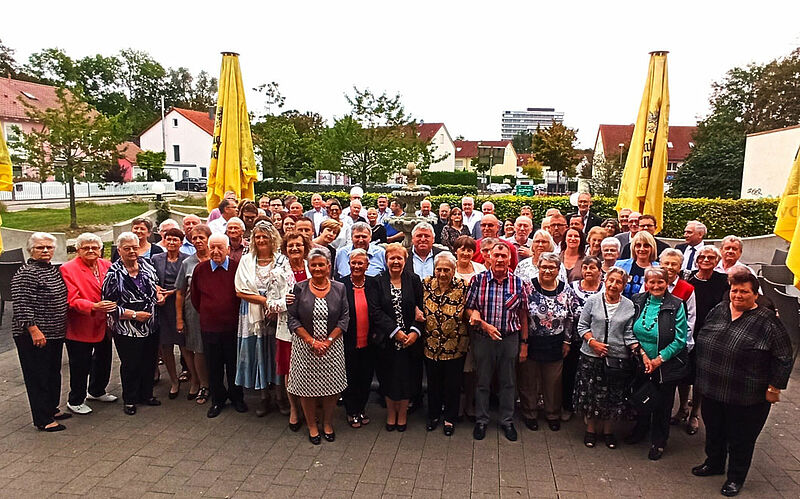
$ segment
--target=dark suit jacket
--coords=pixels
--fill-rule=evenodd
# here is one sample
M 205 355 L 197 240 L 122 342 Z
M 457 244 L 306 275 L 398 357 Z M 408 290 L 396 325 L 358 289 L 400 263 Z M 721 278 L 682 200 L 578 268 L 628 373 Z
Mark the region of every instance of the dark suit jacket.
M 603 219 L 596 215 L 590 210 L 587 215 L 584 219 L 584 233 L 588 233 L 591 228 L 598 226 L 602 224 Z M 574 215 L 579 215 L 578 211 L 567 216 L 567 223 Z
M 371 242 L 380 243 L 387 243 L 387 236 L 385 227 L 381 224 L 377 224 L 371 227 L 372 231 L 372 235 Z
M 627 259 L 631 258 L 631 250 L 630 243 L 629 243 L 623 247 L 620 255 L 619 260 Z M 670 246 L 657 238 L 655 238 L 656 243 L 657 247 L 657 256 L 660 257 L 661 253 L 664 249 L 670 248 Z
M 683 253 L 689 246 L 688 243 L 683 242 L 685 243 L 680 243 L 675 246 L 675 249 Z
M 344 285 L 346 297 L 347 297 L 349 314 L 349 322 L 348 327 L 343 336 L 345 352 L 351 352 L 356 350 L 357 336 L 357 326 L 355 302 L 353 284 L 349 275 L 338 279 L 336 279 Z M 364 289 L 367 300 L 368 308 L 371 302 L 375 299 L 375 288 L 374 277 L 366 276 Z
M 435 243 L 437 244 L 441 244 L 441 236 L 443 228 L 447 225 L 448 221 L 439 219 L 437 223 L 433 225 L 434 229 Z
M 296 284 L 292 291 L 295 296 L 295 300 L 288 308 L 288 329 L 293 333 L 301 326 L 309 333 L 313 335 L 313 310 L 316 297 L 309 288 L 310 279 Z M 337 327 L 347 331 L 349 324 L 349 308 L 343 283 L 333 281 L 325 300 L 328 307 L 327 330 L 328 335 Z
M 409 251 L 409 255 L 406 261 L 404 269 L 404 273 L 409 273 L 413 275 L 416 275 L 414 271 L 413 262 L 413 255 L 412 251 L 413 247 Z M 435 260 L 437 254 L 444 251 L 435 247 L 432 247 L 432 256 Z M 417 276 L 421 281 L 422 276 Z
M 398 327 L 391 295 L 391 286 L 389 272 L 385 271 L 374 278 L 371 295 L 375 299 L 369 302 L 370 316 L 370 340 L 372 344 L 384 346 L 389 342 L 390 336 Z M 402 297 L 401 304 L 403 321 L 406 333 L 413 328 L 421 335 L 424 328 L 423 324 L 416 322 L 415 308 L 419 307 L 422 311 L 423 303 L 422 281 L 414 273 L 402 272 Z
M 155 269 L 158 279 L 158 284 L 164 288 L 164 285 L 166 269 L 167 257 L 167 252 L 155 254 L 151 257 L 151 262 Z M 179 253 L 178 258 L 178 262 L 179 268 L 182 263 L 189 255 L 183 253 Z

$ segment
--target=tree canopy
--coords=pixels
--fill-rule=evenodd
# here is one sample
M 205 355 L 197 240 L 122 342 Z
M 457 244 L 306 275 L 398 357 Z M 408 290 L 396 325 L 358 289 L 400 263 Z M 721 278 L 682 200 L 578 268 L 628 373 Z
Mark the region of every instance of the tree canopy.
M 549 128 L 544 129 L 539 127 L 533 136 L 531 150 L 537 160 L 551 171 L 555 171 L 557 175 L 557 184 L 562 174 L 572 178 L 575 174 L 575 168 L 579 159 L 575 147 L 577 140 L 577 130 L 567 127 L 561 123 L 554 122 Z

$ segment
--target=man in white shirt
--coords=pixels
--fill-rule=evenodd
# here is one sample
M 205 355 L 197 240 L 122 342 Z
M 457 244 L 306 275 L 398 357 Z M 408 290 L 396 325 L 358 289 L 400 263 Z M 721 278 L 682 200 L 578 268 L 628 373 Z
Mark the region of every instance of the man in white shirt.
M 377 207 L 378 215 L 377 224 L 384 224 L 392 216 L 392 212 L 389 206 L 389 200 L 387 196 L 382 195 L 377 198 Z
M 360 203 L 364 193 L 362 188 L 358 186 L 354 186 L 350 192 L 350 202 L 356 200 Z M 367 214 L 366 210 L 362 207 L 358 215 L 365 221 L 367 220 Z M 342 211 L 342 216 L 347 217 L 350 213 L 350 208 L 349 206 Z
M 517 249 L 518 262 L 520 262 L 524 259 L 532 256 L 531 245 L 533 240 L 528 238 L 532 232 L 533 226 L 532 220 L 526 216 L 518 216 L 514 224 L 515 230 L 514 236 L 508 241 Z
M 326 209 L 321 194 L 314 193 L 311 198 L 312 209 L 304 213 L 304 216 L 312 220 L 314 224 L 314 236 L 319 235 L 320 229 L 320 225 L 324 220 L 328 218 Z
M 702 222 L 694 221 L 688 221 L 684 230 L 684 237 L 686 242 L 676 245 L 675 249 L 682 252 L 683 256 L 682 270 L 690 272 L 697 269 L 696 257 L 704 246 L 703 239 L 707 232 L 707 228 Z
M 221 215 L 220 217 L 208 223 L 208 225 L 213 234 L 225 234 L 227 229 L 227 224 L 229 220 L 237 215 L 236 204 L 235 200 L 223 199 L 220 203 L 218 208 Z
M 754 275 L 756 275 L 755 271 L 750 267 L 740 262 L 743 250 L 743 242 L 739 237 L 732 235 L 728 235 L 723 238 L 721 248 L 722 258 L 714 270 L 723 273 L 729 273 L 734 267 L 739 266 L 745 268 Z
M 474 211 L 474 198 L 466 196 L 462 198 L 462 223 L 467 226 L 469 231 L 472 233 L 476 224 L 482 219 L 482 213 Z

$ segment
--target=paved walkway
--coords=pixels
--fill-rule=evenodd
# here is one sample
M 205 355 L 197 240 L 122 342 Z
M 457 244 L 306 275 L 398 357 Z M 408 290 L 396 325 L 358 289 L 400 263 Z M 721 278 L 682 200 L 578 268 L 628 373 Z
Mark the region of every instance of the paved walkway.
M 407 433 L 388 433 L 382 429 L 383 410 L 376 404 L 370 406 L 371 424 L 356 431 L 344 424 L 342 410 L 338 409 L 336 442 L 312 447 L 304 431 L 293 433 L 287 429 L 286 419 L 276 413 L 260 419 L 252 413 L 238 414 L 229 407 L 215 420 L 205 418 L 206 406 L 199 407 L 183 397 L 167 400 L 168 385 L 163 380 L 156 389 L 164 404 L 160 407 L 141 407 L 135 417 L 123 415 L 121 404 L 92 404 L 95 413 L 66 421 L 69 430 L 55 434 L 38 433 L 30 424 L 30 413 L 14 348 L 0 356 L 0 497 L 92 496 L 97 497 L 151 497 L 171 495 L 198 497 L 365 497 L 396 496 L 465 498 L 470 496 L 513 497 L 719 497 L 722 477 L 696 478 L 689 469 L 703 460 L 703 434 L 690 437 L 675 429 L 664 457 L 658 462 L 647 461 L 647 444 L 610 450 L 603 446 L 587 450 L 582 443 L 583 426 L 574 420 L 555 433 L 544 427 L 535 433 L 520 427 L 520 442 L 509 442 L 491 426 L 485 441 L 474 442 L 469 423 L 459 425 L 452 439 L 438 431 L 426 433 L 422 414 L 413 414 Z M 760 441 L 742 497 L 799 497 L 800 491 L 800 425 L 798 408 L 800 373 L 773 411 Z M 116 358 L 110 392 L 120 394 Z M 64 382 L 69 377 L 65 361 Z

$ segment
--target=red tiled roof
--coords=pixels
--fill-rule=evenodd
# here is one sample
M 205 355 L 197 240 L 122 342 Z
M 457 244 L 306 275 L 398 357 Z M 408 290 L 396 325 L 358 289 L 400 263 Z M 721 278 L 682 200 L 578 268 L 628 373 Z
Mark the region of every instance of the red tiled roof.
M 30 104 L 41 110 L 58 107 L 58 100 L 56 94 L 56 87 L 47 85 L 6 78 L 0 78 L 0 119 L 28 120 L 26 112 L 26 107 L 17 99 L 20 97 Z
M 420 139 L 426 142 L 430 141 L 444 124 L 445 123 L 422 123 L 418 125 L 418 134 Z
M 455 152 L 455 158 L 474 158 L 478 157 L 478 141 L 454 140 Z
M 625 144 L 625 148 L 629 148 L 635 125 L 599 125 L 598 134 L 602 142 L 604 151 L 608 154 L 618 153 L 620 143 Z M 671 161 L 681 162 L 685 160 L 691 150 L 690 142 L 692 142 L 692 137 L 696 130 L 697 126 L 669 126 L 668 141 L 672 143 L 673 147 L 668 149 L 668 160 Z
M 502 140 L 498 141 L 479 141 L 480 146 L 495 147 L 505 147 L 512 142 L 509 140 Z
M 517 161 L 517 166 L 524 166 L 528 164 L 528 160 L 534 158 L 533 154 L 524 153 L 522 154 L 518 154 Z
M 128 141 L 122 143 L 117 146 L 118 151 L 123 154 L 123 158 L 135 165 L 137 164 L 137 154 L 143 150 L 133 142 Z
M 177 108 L 171 108 L 208 133 L 209 135 L 213 136 L 214 132 L 214 120 L 210 118 L 208 112 Z

